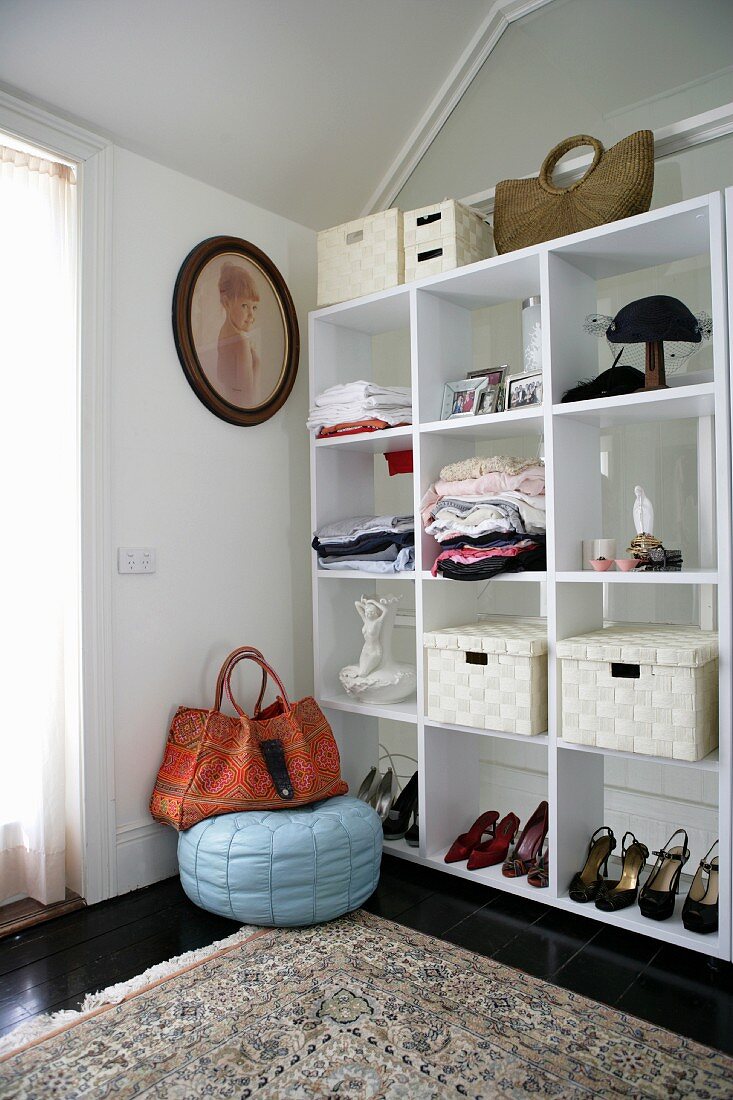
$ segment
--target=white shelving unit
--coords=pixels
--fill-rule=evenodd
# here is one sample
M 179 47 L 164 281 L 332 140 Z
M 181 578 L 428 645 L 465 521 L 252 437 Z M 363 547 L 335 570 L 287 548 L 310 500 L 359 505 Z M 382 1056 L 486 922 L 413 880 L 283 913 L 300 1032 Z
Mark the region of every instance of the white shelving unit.
M 394 450 L 414 450 L 413 500 L 416 517 L 416 572 L 387 578 L 347 571 L 319 571 L 313 554 L 315 691 L 337 734 L 345 776 L 353 789 L 379 757 L 379 722 L 386 719 L 408 725 L 416 735 L 420 793 L 420 849 L 411 849 L 401 840 L 384 847 L 397 856 L 722 959 L 731 959 L 731 513 L 729 361 L 726 282 L 723 195 L 715 193 L 620 222 L 465 267 L 406 286 L 313 312 L 310 321 L 310 398 L 334 383 L 373 377 L 373 337 L 401 330 L 409 336 L 414 425 L 365 436 L 311 442 L 313 530 L 330 521 L 375 511 L 375 456 Z M 700 625 L 718 627 L 720 640 L 720 751 L 697 763 L 657 762 L 717 774 L 721 881 L 719 934 L 711 937 L 686 932 L 680 919 L 682 893 L 673 918 L 661 923 L 644 919 L 637 906 L 612 916 L 568 900 L 567 883 L 584 862 L 589 835 L 603 822 L 605 756 L 652 760 L 563 742 L 556 641 L 603 625 L 605 601 L 618 584 L 675 595 L 668 586 L 694 586 Z M 529 449 L 545 440 L 548 571 L 495 577 L 490 588 L 536 600 L 537 612 L 546 617 L 549 642 L 549 729 L 544 735 L 531 738 L 436 723 L 425 718 L 423 631 L 473 621 L 487 582 L 462 583 L 430 576 L 438 545 L 420 530 L 418 503 L 443 464 L 478 453 L 501 453 L 503 441 L 521 439 Z M 699 568 L 664 574 L 596 574 L 581 570 L 580 542 L 602 533 L 600 433 L 610 427 L 683 419 L 697 421 Z M 670 390 L 561 405 L 562 392 L 588 373 L 588 337 L 581 332 L 582 318 L 598 309 L 597 281 L 665 265 L 702 257 L 709 269 L 713 322 L 713 372 L 677 376 Z M 442 861 L 449 844 L 487 807 L 480 804 L 480 754 L 490 738 L 521 742 L 528 767 L 545 778 L 550 811 L 550 887 L 541 891 L 502 876 L 500 867 L 476 873 Z M 473 312 L 539 294 L 542 298 L 544 406 L 455 421 L 438 421 L 444 384 L 473 368 Z M 417 699 L 389 706 L 359 706 L 341 691 L 337 671 L 358 655 L 362 639 L 352 603 L 364 592 L 382 591 L 384 581 L 415 610 L 415 629 L 400 632 L 419 669 Z M 729 216 L 733 225 L 733 195 L 728 193 Z

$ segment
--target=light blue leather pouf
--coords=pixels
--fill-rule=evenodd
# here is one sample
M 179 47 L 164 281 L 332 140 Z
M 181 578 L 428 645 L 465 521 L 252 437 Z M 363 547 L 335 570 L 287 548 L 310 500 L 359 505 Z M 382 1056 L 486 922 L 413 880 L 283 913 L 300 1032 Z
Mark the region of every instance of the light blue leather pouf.
M 350 796 L 342 796 L 292 810 L 240 812 L 207 819 L 179 834 L 178 857 L 181 882 L 188 897 L 203 909 L 244 923 L 268 926 L 300 926 L 329 921 L 361 906 L 377 887 L 382 851 L 382 827 L 377 813 L 366 803 Z

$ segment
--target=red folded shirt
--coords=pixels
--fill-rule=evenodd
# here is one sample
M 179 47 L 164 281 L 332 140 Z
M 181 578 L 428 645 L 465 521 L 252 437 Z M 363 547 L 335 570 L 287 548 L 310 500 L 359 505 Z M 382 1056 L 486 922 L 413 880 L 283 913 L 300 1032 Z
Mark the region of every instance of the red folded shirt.
M 378 418 L 374 418 L 351 422 L 343 422 L 330 426 L 322 427 L 319 432 L 317 438 L 327 438 L 336 436 L 367 433 L 404 425 L 392 425 Z

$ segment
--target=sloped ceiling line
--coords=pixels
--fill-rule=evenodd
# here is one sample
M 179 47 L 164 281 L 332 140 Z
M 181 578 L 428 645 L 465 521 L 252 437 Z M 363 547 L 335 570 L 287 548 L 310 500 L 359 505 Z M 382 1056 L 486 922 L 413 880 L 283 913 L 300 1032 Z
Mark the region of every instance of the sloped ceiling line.
M 440 89 L 375 190 L 362 212 L 361 217 L 389 208 L 484 64 L 508 27 L 514 22 L 553 2 L 553 0 L 497 0 L 478 29 Z

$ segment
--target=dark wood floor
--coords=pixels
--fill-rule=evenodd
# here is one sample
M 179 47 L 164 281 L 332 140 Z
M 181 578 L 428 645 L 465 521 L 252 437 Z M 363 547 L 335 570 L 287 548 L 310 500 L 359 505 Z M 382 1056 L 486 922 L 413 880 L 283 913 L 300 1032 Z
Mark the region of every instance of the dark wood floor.
M 727 1052 L 733 1054 L 733 968 L 730 964 L 708 965 L 707 957 L 594 922 L 581 915 L 569 914 L 385 856 L 380 886 L 365 907 L 371 912 L 467 948 Z M 0 1035 L 34 1014 L 78 1007 L 85 994 L 134 976 L 155 963 L 229 935 L 239 925 L 196 908 L 184 895 L 176 878 L 74 913 L 0 941 Z

